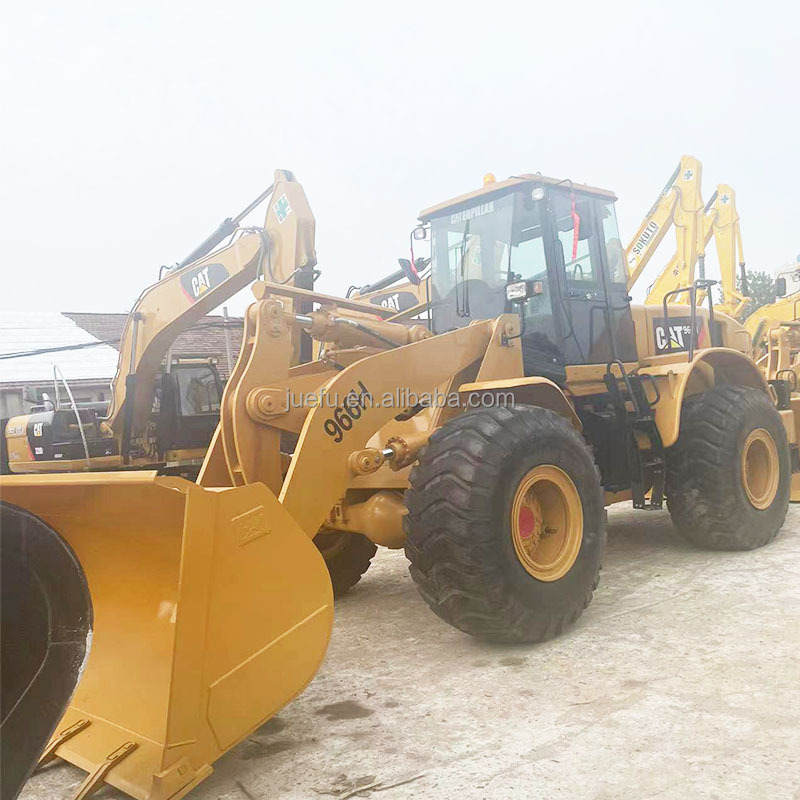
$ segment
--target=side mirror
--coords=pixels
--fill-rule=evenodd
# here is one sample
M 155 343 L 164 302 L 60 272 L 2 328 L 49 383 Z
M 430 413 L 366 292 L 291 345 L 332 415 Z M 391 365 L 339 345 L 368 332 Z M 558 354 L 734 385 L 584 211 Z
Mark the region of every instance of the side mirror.
M 416 265 L 413 265 L 409 259 L 399 258 L 398 261 L 405 277 L 412 285 L 419 285 L 421 281 Z M 423 259 L 415 259 L 417 263 Z
M 412 235 L 415 240 L 425 240 L 427 237 L 427 228 L 423 225 L 419 225 L 412 230 Z
M 776 278 L 775 285 L 775 292 L 777 297 L 784 297 L 787 291 L 786 278 L 783 276 Z

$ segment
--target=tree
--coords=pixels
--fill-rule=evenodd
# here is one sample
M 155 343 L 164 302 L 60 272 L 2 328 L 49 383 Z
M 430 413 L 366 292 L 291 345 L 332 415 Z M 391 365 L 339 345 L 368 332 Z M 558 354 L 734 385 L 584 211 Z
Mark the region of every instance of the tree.
M 747 273 L 747 294 L 751 299 L 745 310 L 745 315 L 749 315 L 758 308 L 775 301 L 775 278 L 765 271 L 752 271 Z M 737 278 L 737 289 L 744 294 L 741 278 Z

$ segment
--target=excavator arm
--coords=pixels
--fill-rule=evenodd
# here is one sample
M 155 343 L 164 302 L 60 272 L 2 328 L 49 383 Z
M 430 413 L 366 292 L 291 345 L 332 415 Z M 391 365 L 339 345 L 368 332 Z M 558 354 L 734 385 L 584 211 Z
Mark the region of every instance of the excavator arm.
M 736 209 L 734 189 L 726 184 L 719 184 L 715 193 L 710 227 L 715 241 L 719 264 L 723 299 L 719 306 L 720 310 L 734 317 L 739 317 L 749 301 L 739 215 Z M 736 287 L 737 267 L 741 282 L 741 291 Z M 707 243 L 710 234 L 705 234 Z M 708 227 L 704 219 L 704 230 Z
M 628 287 L 629 291 L 639 278 L 671 226 L 675 224 L 678 241 L 678 251 L 680 255 L 674 267 L 680 273 L 686 270 L 686 263 L 694 254 L 691 243 L 697 241 L 697 237 L 691 234 L 696 230 L 697 218 L 703 207 L 700 190 L 702 166 L 698 159 L 685 155 L 681 158 L 678 166 L 640 225 L 636 233 L 624 253 L 629 272 Z M 689 264 L 694 265 L 694 259 Z
M 668 292 L 693 285 L 695 269 L 699 264 L 700 277 L 704 277 L 705 248 L 714 237 L 720 268 L 723 297 L 720 310 L 732 316 L 739 316 L 748 301 L 740 224 L 733 187 L 720 183 L 706 206 L 702 204 L 701 185 L 702 164 L 695 158 L 683 155 L 679 165 L 641 224 L 626 252 L 629 273 L 628 290 L 635 284 L 671 225 L 675 225 L 676 251 L 648 290 L 645 303 L 659 305 Z M 741 292 L 736 285 L 737 271 L 743 277 Z M 676 303 L 688 303 L 688 296 L 675 298 Z
M 723 295 L 723 301 L 717 304 L 719 310 L 732 316 L 739 315 L 750 299 L 736 288 L 737 270 L 743 278 L 742 286 L 746 289 L 746 277 L 739 219 L 735 203 L 735 192 L 729 184 L 719 184 L 704 209 L 701 238 L 696 251 L 696 257 L 700 267 L 700 278 L 705 277 L 703 265 L 705 249 L 713 236 L 717 252 L 721 278 L 720 282 Z M 669 261 L 656 282 L 649 290 L 646 303 L 657 304 L 663 301 L 664 294 L 675 289 L 692 285 L 696 270 L 694 265 L 684 274 L 680 268 L 681 257 L 677 251 Z M 702 302 L 705 293 L 698 293 L 698 302 Z M 678 298 L 675 302 L 686 302 L 686 298 Z
M 112 386 L 112 400 L 105 423 L 119 436 L 124 430 L 123 442 L 144 425 L 152 409 L 156 377 L 164 356 L 175 338 L 228 298 L 263 274 L 278 282 L 292 282 L 303 285 L 297 278 L 304 273 L 310 273 L 316 263 L 314 244 L 314 218 L 302 187 L 288 171 L 276 170 L 264 228 L 240 228 L 237 222 L 254 207 L 252 203 L 236 220 L 226 220 L 218 231 L 164 277 L 141 294 L 127 320 L 120 343 L 118 367 Z M 231 244 L 191 262 L 186 262 L 232 230 L 239 235 Z

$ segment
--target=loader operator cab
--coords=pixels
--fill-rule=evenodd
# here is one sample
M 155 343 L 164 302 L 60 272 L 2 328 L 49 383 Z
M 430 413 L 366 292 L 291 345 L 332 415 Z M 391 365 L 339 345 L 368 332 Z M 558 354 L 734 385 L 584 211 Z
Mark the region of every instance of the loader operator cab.
M 473 320 L 488 319 L 517 310 L 522 318 L 523 357 L 526 375 L 541 375 L 563 383 L 566 365 L 635 359 L 635 340 L 627 290 L 627 276 L 614 208 L 615 196 L 609 192 L 532 174 L 499 182 L 490 181 L 480 190 L 424 211 L 419 219 L 430 227 L 432 264 L 432 324 L 435 334 L 467 325 Z M 517 303 L 507 297 L 507 286 L 525 281 L 526 293 Z

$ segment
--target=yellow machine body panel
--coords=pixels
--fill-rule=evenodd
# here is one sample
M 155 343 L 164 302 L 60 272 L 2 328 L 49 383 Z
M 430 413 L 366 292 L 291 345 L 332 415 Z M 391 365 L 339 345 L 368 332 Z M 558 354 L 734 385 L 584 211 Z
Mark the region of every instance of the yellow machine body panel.
M 210 773 L 213 761 L 278 711 L 307 685 L 323 660 L 332 624 L 333 604 L 329 575 L 319 551 L 263 483 L 227 489 L 207 489 L 178 478 L 157 477 L 155 472 L 3 477 L 2 500 L 33 512 L 61 534 L 74 551 L 86 574 L 95 616 L 91 648 L 84 675 L 53 740 L 63 742 L 52 752 L 95 776 L 142 800 L 179 798 Z M 114 768 L 103 770 L 111 756 Z
M 769 332 L 783 323 L 790 322 L 796 322 L 800 316 L 800 292 L 795 292 L 794 294 L 779 298 L 773 303 L 767 304 L 757 309 L 744 320 L 744 326 L 752 337 L 756 356 L 762 356 L 768 348 L 769 338 Z

